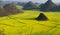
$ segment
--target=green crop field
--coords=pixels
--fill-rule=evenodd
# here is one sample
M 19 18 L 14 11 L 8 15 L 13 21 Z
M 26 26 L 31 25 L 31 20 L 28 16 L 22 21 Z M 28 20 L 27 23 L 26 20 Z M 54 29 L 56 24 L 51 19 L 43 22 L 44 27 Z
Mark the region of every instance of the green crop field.
M 4 17 L 0 17 L 0 30 L 4 31 L 4 34 L 7 35 L 60 35 L 60 12 L 43 12 L 36 10 L 24 10 L 24 13 L 17 14 L 13 15 L 6 16 Z M 48 18 L 50 20 L 46 21 L 38 21 L 34 19 L 38 17 L 40 13 L 44 13 Z M 18 7 L 19 7 L 19 6 L 18 5 Z

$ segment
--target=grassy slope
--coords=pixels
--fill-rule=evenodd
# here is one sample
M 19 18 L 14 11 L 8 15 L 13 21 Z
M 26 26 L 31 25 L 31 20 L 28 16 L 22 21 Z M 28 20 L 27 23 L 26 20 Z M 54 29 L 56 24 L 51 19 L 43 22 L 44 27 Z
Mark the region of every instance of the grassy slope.
M 60 22 L 60 12 L 43 12 L 49 19 L 48 21 L 37 21 L 33 18 L 36 18 L 41 12 L 36 10 L 24 10 L 24 13 L 21 14 L 11 15 L 4 17 L 0 17 L 0 29 L 4 29 L 4 31 L 5 35 L 10 35 L 8 34 L 13 35 L 22 35 L 20 34 L 25 35 L 37 35 L 35 34 L 39 35 L 40 35 L 39 31 L 40 32 L 42 32 L 42 31 L 46 33 L 49 32 L 49 33 L 53 33 L 55 35 L 60 35 L 60 24 L 59 26 Z M 40 33 L 43 35 L 46 35 L 44 33 Z M 48 33 L 47 35 L 49 35 Z M 39 34 L 38 34 L 38 33 L 39 33 Z

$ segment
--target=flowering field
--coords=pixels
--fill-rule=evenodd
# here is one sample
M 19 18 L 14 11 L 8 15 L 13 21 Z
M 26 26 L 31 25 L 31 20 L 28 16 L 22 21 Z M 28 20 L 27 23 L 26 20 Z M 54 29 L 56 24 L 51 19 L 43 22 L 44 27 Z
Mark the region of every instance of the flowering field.
M 13 15 L 6 16 L 4 17 L 0 17 L 0 30 L 3 31 L 2 34 L 7 35 L 60 35 L 60 12 L 41 12 L 37 10 L 24 10 L 24 13 L 17 14 Z M 42 13 L 46 15 L 49 20 L 47 21 L 38 21 L 34 19 L 38 17 L 40 13 Z

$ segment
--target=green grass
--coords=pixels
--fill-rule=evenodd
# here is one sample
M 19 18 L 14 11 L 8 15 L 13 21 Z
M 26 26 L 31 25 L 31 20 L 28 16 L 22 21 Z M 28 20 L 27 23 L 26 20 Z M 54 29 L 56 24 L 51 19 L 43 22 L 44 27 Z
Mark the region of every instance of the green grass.
M 39 21 L 35 20 L 36 16 L 37 18 L 41 12 L 40 11 L 36 10 L 24 10 L 24 13 L 20 14 L 11 15 L 3 17 L 0 17 L 0 29 L 4 29 L 4 31 L 5 35 L 51 35 L 49 34 L 54 35 L 60 35 L 60 12 L 42 12 L 43 13 L 47 16 L 49 20 L 47 21 Z
M 16 6 L 18 9 L 22 9 L 23 7 L 18 5 Z

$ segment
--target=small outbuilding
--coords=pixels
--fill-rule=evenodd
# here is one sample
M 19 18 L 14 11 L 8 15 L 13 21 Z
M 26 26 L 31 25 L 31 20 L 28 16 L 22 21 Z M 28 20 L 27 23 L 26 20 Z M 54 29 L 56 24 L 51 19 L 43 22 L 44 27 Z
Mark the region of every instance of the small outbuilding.
M 35 19 L 39 21 L 42 20 L 43 21 L 44 20 L 48 20 L 48 18 L 42 13 L 40 13 L 38 17 Z

